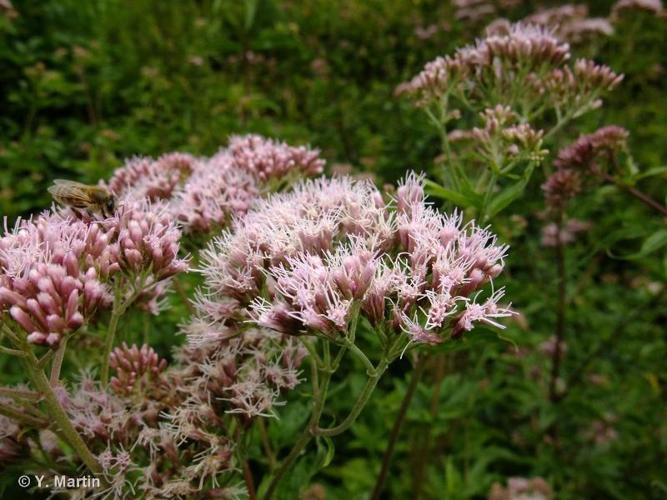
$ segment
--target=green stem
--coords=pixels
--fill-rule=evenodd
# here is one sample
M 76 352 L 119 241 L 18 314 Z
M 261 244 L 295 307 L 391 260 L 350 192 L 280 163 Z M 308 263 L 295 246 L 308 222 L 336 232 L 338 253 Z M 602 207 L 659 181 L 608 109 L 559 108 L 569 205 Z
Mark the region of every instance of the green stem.
M 273 451 L 268 433 L 264 420 L 260 417 L 257 421 L 257 426 L 259 431 L 260 437 L 264 451 L 268 460 L 269 470 L 274 471 L 277 462 L 275 454 Z
M 91 472 L 95 474 L 102 474 L 102 469 L 96 459 L 70 421 L 68 416 L 58 400 L 49 381 L 42 370 L 36 368 L 36 358 L 29 355 L 29 359 L 24 362 L 29 376 L 36 389 L 43 394 L 47 411 L 53 422 L 63 437 L 78 455 Z M 28 345 L 25 349 L 29 349 Z
M 303 430 L 289 453 L 275 472 L 264 497 L 265 500 L 269 500 L 275 492 L 279 483 L 292 466 L 296 460 L 306 447 L 313 437 L 313 432 L 319 423 L 326 399 L 326 395 L 332 372 L 327 366 L 322 371 L 322 376 L 318 384 L 317 368 L 314 368 L 315 372 L 312 377 L 313 385 L 313 409 L 308 424 Z M 326 356 L 325 364 L 329 362 L 329 356 Z
M 3 415 L 17 421 L 17 422 L 21 422 L 36 428 L 43 428 L 48 425 L 48 421 L 45 419 L 27 414 L 22 412 L 7 405 L 2 405 L 0 408 L 0 415 Z
M 16 399 L 23 399 L 35 401 L 40 399 L 39 393 L 33 391 L 8 387 L 0 387 L 0 396 L 4 397 L 8 397 Z
M 52 386 L 57 385 L 60 377 L 60 373 L 65 352 L 66 348 L 67 340 L 67 336 L 64 336 L 61 341 L 56 351 L 55 356 L 53 360 L 51 369 L 50 382 Z
M 139 293 L 135 290 L 130 298 L 123 300 L 122 293 L 123 287 L 123 283 L 116 283 L 114 293 L 114 304 L 112 309 L 111 316 L 106 336 L 105 348 L 102 361 L 101 375 L 100 377 L 103 388 L 107 386 L 109 377 L 109 358 L 114 345 L 115 336 L 120 318 L 126 311 L 129 306 Z M 137 288 L 141 289 L 143 285 L 143 279 L 142 284 Z
M 382 360 L 374 371 L 369 377 L 362 391 L 349 414 L 340 424 L 334 427 L 325 429 L 317 427 L 314 431 L 316 435 L 332 437 L 340 434 L 346 431 L 355 421 L 369 400 L 378 382 L 388 365 L 387 360 Z
M 19 357 L 25 357 L 25 353 L 21 351 L 14 349 L 8 348 L 4 346 L 0 346 L 0 353 L 8 354 L 9 355 Z
M 353 343 L 348 341 L 345 345 L 348 349 L 360 359 L 366 368 L 369 376 L 375 372 L 375 367 L 368 358 L 359 347 L 358 347 Z
M 392 456 L 403 424 L 409 407 L 417 388 L 420 379 L 426 366 L 426 359 L 417 358 L 412 372 L 411 379 L 394 422 L 383 457 L 382 465 L 371 496 L 372 500 L 379 500 L 388 474 Z
M 339 366 L 345 352 L 349 349 L 356 350 L 355 355 L 361 353 L 370 366 L 369 380 L 361 395 L 348 416 L 338 428 L 345 424 L 346 426 L 341 432 L 351 425 L 363 408 L 383 372 L 389 364 L 384 359 L 376 369 L 354 343 L 359 317 L 360 305 L 356 304 L 352 312 L 352 316 L 348 333 L 346 340 L 332 361 L 329 341 L 323 340 L 323 356 L 319 358 L 314 346 L 310 345 L 307 340 L 302 340 L 311 354 L 311 381 L 313 388 L 313 407 L 309 421 L 290 451 L 279 467 L 273 474 L 264 498 L 266 500 L 270 499 L 276 491 L 279 483 L 287 473 L 315 435 L 326 435 L 319 431 L 329 432 L 329 429 L 320 429 L 319 424 L 327 398 L 328 388 L 333 374 Z

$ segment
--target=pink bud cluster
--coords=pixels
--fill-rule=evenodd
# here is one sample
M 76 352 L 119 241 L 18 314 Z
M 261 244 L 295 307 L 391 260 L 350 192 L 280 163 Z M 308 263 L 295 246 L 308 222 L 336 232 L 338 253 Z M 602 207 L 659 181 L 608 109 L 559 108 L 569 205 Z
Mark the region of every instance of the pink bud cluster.
M 291 172 L 309 176 L 321 174 L 324 166 L 324 161 L 319 158 L 319 152 L 302 146 L 295 147 L 254 134 L 242 136 L 232 136 L 229 141 L 228 149 L 237 167 L 252 174 L 263 182 L 273 178 L 281 178 Z
M 569 169 L 559 169 L 549 176 L 542 186 L 546 204 L 551 209 L 563 209 L 569 201 L 577 195 L 581 190 L 581 177 L 580 172 Z
M 116 171 L 109 182 L 109 189 L 122 202 L 135 202 L 144 200 L 165 205 L 171 215 L 189 232 L 208 232 L 216 228 L 223 227 L 235 216 L 244 214 L 271 180 L 279 180 L 291 175 L 313 175 L 322 173 L 324 162 L 319 156 L 319 151 L 300 146 L 296 147 L 257 135 L 231 136 L 228 146 L 209 158 L 196 158 L 188 154 L 174 153 L 162 156 L 156 160 L 149 158 L 134 158 Z
M 612 19 L 616 20 L 633 11 L 643 11 L 655 15 L 659 15 L 663 12 L 663 8 L 661 0 L 618 0 L 612 8 L 612 13 L 611 15 Z
M 584 182 L 587 178 L 586 173 L 601 175 L 603 171 L 600 160 L 607 162 L 615 156 L 618 152 L 626 149 L 627 145 L 628 132 L 623 128 L 616 126 L 607 126 L 599 129 L 594 133 L 580 136 L 576 141 L 560 150 L 554 162 L 556 171 L 550 175 L 542 186 L 547 207 L 552 210 L 562 210 L 571 199 L 581 192 Z
M 9 315 L 26 334 L 28 342 L 56 347 L 64 335 L 76 331 L 94 317 L 96 311 L 112 304 L 111 287 L 117 275 L 122 274 L 133 282 L 143 301 L 150 303 L 165 291 L 166 279 L 187 269 L 187 260 L 178 257 L 180 234 L 164 208 L 153 207 L 147 202 L 126 202 L 113 216 L 103 221 L 76 217 L 70 210 L 59 210 L 41 215 L 32 221 L 19 221 L 13 230 L 6 229 L 0 240 L 0 314 L 8 311 Z
M 518 68 L 527 73 L 541 71 L 546 67 L 558 67 L 570 58 L 569 45 L 561 42 L 548 31 L 533 25 L 516 24 L 511 26 L 505 34 L 491 34 L 471 45 L 458 49 L 453 56 L 440 57 L 425 66 L 424 70 L 407 83 L 400 87 L 401 91 L 416 98 L 423 105 L 439 99 L 445 93 L 461 87 L 471 87 L 474 83 L 492 85 L 494 80 L 496 85 L 512 77 Z
M 420 106 L 440 105 L 444 96 L 451 96 L 482 110 L 491 103 L 501 103 L 513 107 L 530 105 L 530 109 L 543 111 L 550 108 L 570 109 L 575 105 L 583 111 L 597 104 L 598 96 L 619 84 L 622 78 L 606 67 L 587 60 L 579 60 L 571 68 L 568 62 L 571 56 L 569 45 L 562 42 L 548 29 L 536 25 L 520 24 L 498 26 L 475 44 L 458 49 L 453 56 L 440 57 L 427 64 L 422 72 L 397 88 L 397 93 L 412 96 Z M 521 96 L 520 102 L 516 102 L 517 94 Z
M 159 205 L 154 207 L 145 202 L 127 203 L 118 210 L 109 225 L 117 234 L 112 248 L 116 255 L 121 269 L 135 273 L 150 270 L 151 279 L 154 284 L 188 269 L 187 261 L 178 257 L 179 245 L 181 233 L 172 221 L 169 211 Z
M 108 184 L 109 190 L 116 196 L 122 199 L 131 199 L 136 201 L 147 199 L 152 202 L 171 198 L 185 178 L 192 174 L 198 160 L 190 155 L 179 153 L 171 153 L 160 157 L 156 160 L 144 157 L 134 158 L 130 160 L 123 166 L 117 169 Z
M 560 227 L 555 223 L 551 223 L 542 228 L 542 238 L 541 242 L 544 247 L 555 247 L 559 245 L 566 245 L 574 242 L 579 234 L 584 233 L 590 229 L 591 225 L 590 223 L 576 219 L 569 219 Z
M 609 154 L 614 154 L 625 149 L 627 145 L 628 133 L 624 128 L 612 125 L 603 127 L 591 134 L 582 135 L 573 143 L 560 150 L 554 163 L 557 168 L 561 170 L 567 169 L 588 170 L 595 172 L 600 168 L 597 162 L 600 158 L 607 159 Z
M 413 342 L 441 342 L 447 334 L 457 335 L 479 322 L 500 326 L 494 319 L 512 314 L 509 309 L 498 306 L 502 289 L 479 303 L 479 290 L 502 271 L 506 247 L 498 244 L 491 233 L 472 224 L 462 225 L 460 215 L 444 216 L 426 205 L 422 178 L 412 174 L 398 187 L 395 203 L 385 203 L 372 183 L 341 177 L 301 183 L 290 193 L 278 194 L 260 203 L 205 250 L 203 273 L 207 283 L 197 303 L 205 338 L 219 338 L 229 333 L 230 327 L 251 320 L 264 327 L 293 335 L 313 333 L 334 337 L 345 335 L 355 310 L 361 310 L 373 324 L 382 324 L 399 334 L 404 330 Z
M 459 132 L 458 138 L 468 138 L 472 139 L 477 151 L 485 160 L 498 163 L 500 156 L 514 159 L 519 156 L 537 160 L 541 159 L 546 152 L 541 149 L 543 135 L 543 131 L 536 130 L 527 123 L 520 123 L 518 115 L 507 106 L 497 105 L 493 108 L 486 109 L 480 114 L 484 127 L 475 127 L 469 132 L 457 130 L 449 133 Z
M 156 383 L 160 374 L 167 366 L 166 360 L 160 359 L 155 351 L 149 346 L 145 344 L 139 348 L 135 345 L 129 346 L 124 342 L 120 347 L 115 348 L 110 355 L 110 367 L 115 370 L 116 375 L 110 381 L 111 388 L 118 394 L 127 395 L 137 391 L 142 392 L 149 389 L 151 385 Z
M 540 26 L 550 30 L 560 39 L 567 42 L 578 44 L 599 36 L 610 36 L 613 32 L 613 26 L 607 18 L 589 18 L 588 6 L 581 4 L 566 4 L 557 7 L 542 9 L 522 19 L 522 23 Z M 497 19 L 486 28 L 486 33 L 499 35 L 510 31 L 511 23 L 505 19 Z
M 5 230 L 5 234 L 0 238 L 0 312 L 8 308 L 10 317 L 27 333 L 28 342 L 57 346 L 62 336 L 79 329 L 96 309 L 110 305 L 111 299 L 105 277 L 116 270 L 118 266 L 109 248 L 109 235 L 97 224 L 91 225 L 63 213 L 46 214 L 38 217 L 35 221 L 19 221 L 13 230 Z

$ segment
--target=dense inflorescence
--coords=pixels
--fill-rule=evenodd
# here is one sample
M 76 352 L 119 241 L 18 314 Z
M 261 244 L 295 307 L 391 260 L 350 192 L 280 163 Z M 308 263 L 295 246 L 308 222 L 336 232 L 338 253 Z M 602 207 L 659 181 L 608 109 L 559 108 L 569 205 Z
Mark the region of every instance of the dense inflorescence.
M 497 304 L 504 292 L 499 289 L 483 300 L 477 291 L 502 272 L 506 246 L 498 245 L 493 234 L 471 223 L 463 226 L 460 214 L 443 215 L 426 205 L 421 178 L 411 174 L 397 190 L 395 203 L 386 203 L 372 184 L 343 177 L 330 180 L 323 179 L 299 184 L 292 193 L 275 195 L 261 202 L 231 229 L 218 238 L 205 252 L 203 269 L 206 285 L 198 300 L 199 330 L 192 340 L 200 341 L 223 338 L 246 321 L 290 335 L 315 334 L 334 339 L 345 335 L 356 308 L 373 324 L 399 335 L 404 332 L 409 342 L 439 343 L 448 336 L 470 330 L 477 321 L 497 325 L 494 318 L 510 315 L 510 311 Z
M 579 4 L 567 4 L 556 7 L 541 9 L 522 19 L 521 23 L 536 25 L 552 31 L 555 36 L 564 41 L 578 45 L 596 38 L 609 36 L 613 34 L 614 30 L 612 23 L 609 19 L 600 17 L 589 17 L 589 10 L 587 5 Z M 503 18 L 494 20 L 486 29 L 486 35 L 501 35 L 511 32 L 511 23 Z
M 5 233 L 0 239 L 0 311 L 8 310 L 9 316 L 25 331 L 29 342 L 57 347 L 63 335 L 73 332 L 92 320 L 97 310 L 111 306 L 114 285 L 122 275 L 137 287 L 139 279 L 141 291 L 147 301 L 156 300 L 165 290 L 165 281 L 174 275 L 187 269 L 187 261 L 178 256 L 180 232 L 163 211 L 145 202 L 136 202 L 122 207 L 108 219 L 80 218 L 67 209 L 44 213 L 33 220 L 19 221 L 13 229 L 5 228 Z
M 243 136 L 231 136 L 228 147 L 222 149 L 210 158 L 197 157 L 181 153 L 171 153 L 155 159 L 143 157 L 133 158 L 115 172 L 108 184 L 110 191 L 122 201 L 131 200 L 148 200 L 165 206 L 169 214 L 188 232 L 201 233 L 225 226 L 235 216 L 244 214 L 263 190 L 268 189 L 271 181 L 286 181 L 301 175 L 314 175 L 322 173 L 324 162 L 319 156 L 319 151 L 302 146 L 291 146 L 285 143 L 252 134 Z
M 410 81 L 400 85 L 396 92 L 413 97 L 419 105 L 440 107 L 450 97 L 476 109 L 486 107 L 487 103 L 496 103 L 510 106 L 527 119 L 532 119 L 537 113 L 542 114 L 549 109 L 555 109 L 559 113 L 581 113 L 600 105 L 599 96 L 617 86 L 623 78 L 607 67 L 582 58 L 570 64 L 571 55 L 569 45 L 561 41 L 548 29 L 538 25 L 518 23 L 494 30 L 474 44 L 457 50 L 454 55 L 439 57 L 425 66 L 423 70 Z

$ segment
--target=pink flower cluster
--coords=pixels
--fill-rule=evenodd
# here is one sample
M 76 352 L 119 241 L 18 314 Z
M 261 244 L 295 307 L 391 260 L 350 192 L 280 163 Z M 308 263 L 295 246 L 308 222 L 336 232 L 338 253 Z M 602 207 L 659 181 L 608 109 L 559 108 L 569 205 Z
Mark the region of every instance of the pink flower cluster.
M 584 233 L 590 229 L 592 223 L 575 219 L 569 219 L 560 227 L 555 223 L 551 223 L 543 227 L 541 244 L 546 247 L 555 247 L 558 245 L 566 245 L 574 242 L 579 234 Z
M 613 26 L 607 18 L 589 18 L 588 6 L 581 4 L 566 4 L 557 7 L 542 9 L 522 19 L 522 23 L 540 26 L 550 30 L 561 40 L 577 44 L 598 36 L 610 36 L 613 32 Z M 500 18 L 494 21 L 486 29 L 487 34 L 500 35 L 511 31 L 511 24 L 508 20 Z
M 198 160 L 190 155 L 179 153 L 171 153 L 160 157 L 156 160 L 144 157 L 133 158 L 123 166 L 117 169 L 108 184 L 109 190 L 115 195 L 123 199 L 143 200 L 147 199 L 152 202 L 171 198 L 175 192 L 186 178 L 190 176 L 194 170 Z
M 236 334 L 230 338 L 211 342 L 197 342 L 185 348 L 179 355 L 181 363 L 185 368 L 179 379 L 187 381 L 187 399 L 175 417 L 181 428 L 194 419 L 201 418 L 201 409 L 212 396 L 224 402 L 224 413 L 241 414 L 245 419 L 260 416 L 271 416 L 282 392 L 293 389 L 300 383 L 299 368 L 306 354 L 305 348 L 292 338 L 262 329 L 250 328 Z M 209 327 L 196 320 L 185 328 L 189 335 L 197 339 L 201 330 Z
M 278 194 L 262 201 L 241 220 L 212 243 L 204 253 L 203 272 L 206 284 L 197 303 L 202 328 L 197 338 L 222 338 L 249 319 L 261 326 L 292 335 L 312 333 L 333 337 L 345 335 L 353 314 L 360 308 L 370 321 L 397 333 L 406 332 L 409 341 L 434 343 L 473 328 L 474 323 L 481 322 L 499 326 L 495 319 L 513 314 L 497 304 L 504 293 L 500 289 L 482 301 L 479 290 L 502 271 L 507 247 L 496 244 L 495 236 L 474 224 L 462 225 L 460 215 L 444 216 L 426 205 L 421 177 L 410 174 L 398 188 L 395 203 L 385 203 L 373 184 L 344 177 L 303 182 L 290 193 Z
M 72 423 L 86 441 L 90 443 L 97 442 L 105 443 L 112 439 L 118 440 L 127 433 L 128 428 L 136 424 L 140 418 L 140 414 L 129 420 L 123 400 L 113 394 L 103 390 L 99 386 L 90 376 L 84 374 L 81 380 L 70 394 L 62 385 L 56 388 L 57 395 L 63 407 L 67 413 Z
M 110 367 L 115 370 L 116 376 L 111 379 L 110 386 L 117 394 L 126 395 L 130 394 L 136 390 L 143 392 L 153 384 L 167 365 L 166 360 L 160 359 L 155 351 L 149 346 L 145 344 L 140 347 L 133 345 L 129 347 L 125 342 L 119 347 L 115 348 L 110 355 Z
M 603 127 L 591 134 L 583 135 L 578 138 L 575 142 L 560 150 L 554 164 L 560 170 L 571 169 L 596 171 L 600 168 L 597 162 L 600 158 L 608 159 L 608 155 L 616 153 L 626 148 L 628 136 L 628 131 L 621 127 L 612 125 Z
M 400 91 L 415 96 L 422 105 L 438 99 L 444 94 L 450 91 L 449 86 L 456 87 L 467 81 L 488 78 L 503 80 L 512 77 L 512 70 L 521 66 L 526 73 L 540 69 L 546 66 L 559 66 L 570 58 L 569 45 L 561 42 L 549 32 L 536 26 L 517 24 L 509 27 L 507 33 L 491 34 L 471 45 L 458 49 L 453 56 L 440 57 L 427 64 L 422 72 L 417 75 L 409 82 L 401 85 Z
M 604 171 L 600 163 L 600 159 L 606 163 L 620 151 L 625 150 L 627 146 L 628 131 L 618 126 L 606 126 L 590 134 L 580 136 L 576 141 L 560 150 L 554 162 L 557 171 L 550 175 L 542 186 L 547 207 L 552 210 L 559 210 L 564 208 L 569 200 L 581 192 L 584 182 L 589 178 L 585 174 L 601 175 Z
M 254 134 L 242 136 L 234 136 L 230 138 L 228 149 L 231 156 L 237 167 L 252 174 L 263 182 L 275 178 L 282 178 L 291 173 L 296 173 L 309 176 L 317 175 L 323 173 L 324 161 L 319 156 L 319 152 L 302 146 L 295 147 Z
M 294 174 L 311 175 L 322 173 L 324 163 L 317 151 L 302 146 L 295 147 L 257 135 L 230 137 L 229 145 L 210 158 L 196 158 L 188 154 L 174 153 L 162 156 L 156 160 L 149 158 L 134 158 L 115 172 L 108 185 L 110 190 L 121 202 L 146 200 L 166 206 L 168 213 L 190 232 L 207 232 L 226 225 L 232 217 L 246 212 L 270 180 L 279 180 Z
M 618 19 L 629 12 L 634 11 L 643 11 L 657 16 L 663 12 L 663 8 L 661 0 L 618 0 L 612 8 L 612 19 Z
M 26 334 L 29 342 L 54 347 L 58 345 L 62 336 L 75 331 L 92 319 L 97 310 L 112 305 L 111 288 L 117 275 L 122 274 L 135 282 L 142 274 L 141 291 L 147 300 L 153 300 L 164 291 L 166 279 L 187 268 L 187 261 L 178 257 L 180 233 L 166 213 L 147 204 L 128 202 L 111 217 L 103 221 L 75 217 L 69 209 L 43 213 L 33 221 L 19 221 L 13 230 L 5 229 L 5 234 L 0 237 L 0 315 L 8 309 L 9 315 Z
M 5 233 L 0 239 L 0 313 L 7 308 L 11 317 L 27 334 L 28 342 L 57 346 L 62 336 L 78 329 L 96 309 L 110 305 L 111 298 L 105 278 L 120 267 L 111 251 L 109 235 L 97 224 L 89 224 L 63 213 L 47 214 L 38 217 L 35 221 L 19 221 L 13 230 L 5 229 Z
M 540 26 L 519 23 L 495 30 L 473 45 L 458 49 L 453 56 L 440 57 L 427 64 L 422 72 L 397 88 L 397 93 L 412 96 L 419 105 L 441 104 L 443 97 L 452 96 L 482 109 L 490 103 L 498 103 L 498 97 L 502 99 L 502 104 L 513 106 L 520 85 L 523 106 L 529 102 L 525 97 L 530 97 L 531 107 L 521 111 L 529 117 L 531 109 L 542 110 L 546 107 L 568 109 L 573 105 L 572 99 L 577 98 L 577 107 L 592 106 L 599 94 L 615 87 L 623 79 L 608 68 L 587 60 L 577 60 L 572 69 L 567 63 L 571 56 L 569 45 L 560 41 L 551 31 Z M 516 75 L 526 75 L 520 79 Z

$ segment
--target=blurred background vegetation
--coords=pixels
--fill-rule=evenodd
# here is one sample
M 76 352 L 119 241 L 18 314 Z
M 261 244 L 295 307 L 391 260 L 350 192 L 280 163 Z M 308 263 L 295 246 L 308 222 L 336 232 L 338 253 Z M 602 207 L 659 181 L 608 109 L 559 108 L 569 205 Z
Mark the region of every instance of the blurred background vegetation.
M 92 183 L 106 177 L 128 157 L 179 150 L 207 156 L 226 143 L 228 134 L 254 132 L 320 148 L 331 169 L 343 167 L 374 176 L 378 183 L 393 182 L 410 169 L 432 173 L 440 142 L 420 111 L 393 96 L 396 85 L 416 74 L 426 62 L 473 40 L 485 24 L 458 21 L 451 3 L 432 0 L 209 0 L 173 2 L 153 0 L 19 0 L 0 5 L 0 213 L 11 221 L 49 206 L 46 188 L 53 178 L 70 178 Z M 387 483 L 387 498 L 470 498 L 486 496 L 493 482 L 514 476 L 545 477 L 560 498 L 667 498 L 667 414 L 665 256 L 659 250 L 630 261 L 617 258 L 638 250 L 647 235 L 665 222 L 616 192 L 599 189 L 577 208 L 579 216 L 595 223 L 589 235 L 568 252 L 570 311 L 562 382 L 567 396 L 555 403 L 546 396 L 549 359 L 539 347 L 553 332 L 556 280 L 553 251 L 540 247 L 540 179 L 536 179 L 530 195 L 494 222 L 494 229 L 512 244 L 507 292 L 522 315 L 499 340 L 484 330 L 475 332 L 461 350 L 434 358 L 411 406 Z M 666 91 L 667 27 L 664 17 L 638 15 L 627 20 L 610 36 L 580 50 L 627 76 L 602 109 L 580 121 L 574 135 L 611 123 L 628 127 L 634 160 L 645 170 L 667 163 L 667 120 Z M 391 426 L 408 383 L 410 366 L 407 360 L 396 365 L 356 427 L 338 442 L 334 462 L 311 481 L 325 486 L 328 498 L 365 498 L 373 486 Z M 185 312 L 181 305 L 151 327 L 150 340 L 166 352 Z M 270 430 L 278 436 L 296 432 L 306 411 L 295 402 Z M 524 1 L 503 14 L 518 20 L 548 2 Z M 665 203 L 665 175 L 640 186 Z M 589 0 L 591 15 L 607 16 L 612 2 Z M 346 383 L 352 391 L 362 382 L 352 377 Z M 311 487 L 306 494 L 319 495 L 322 490 Z

